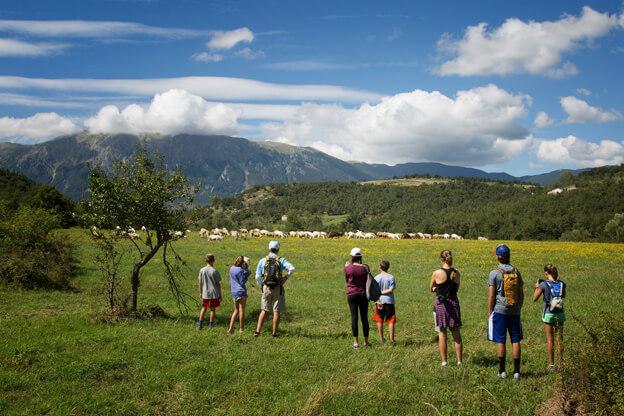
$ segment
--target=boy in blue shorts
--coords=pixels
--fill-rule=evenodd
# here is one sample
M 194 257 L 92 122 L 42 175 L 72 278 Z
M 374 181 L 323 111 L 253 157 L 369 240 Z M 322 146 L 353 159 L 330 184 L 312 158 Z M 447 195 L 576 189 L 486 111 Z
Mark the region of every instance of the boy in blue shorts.
M 512 353 L 514 365 L 514 379 L 520 379 L 520 368 L 522 329 L 520 316 L 522 306 L 524 301 L 523 282 L 520 272 L 510 264 L 510 248 L 503 243 L 496 247 L 496 254 L 499 262 L 498 267 L 490 272 L 488 279 L 489 292 L 488 305 L 488 339 L 496 343 L 499 363 L 498 375 L 502 378 L 506 377 L 505 365 L 506 357 L 506 338 L 508 332 L 512 345 Z

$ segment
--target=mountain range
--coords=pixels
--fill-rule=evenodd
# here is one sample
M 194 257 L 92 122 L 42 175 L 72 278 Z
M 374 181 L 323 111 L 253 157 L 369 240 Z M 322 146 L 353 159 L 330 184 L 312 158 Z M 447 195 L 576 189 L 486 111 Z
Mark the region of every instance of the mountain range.
M 200 203 L 208 202 L 211 195 L 233 195 L 255 185 L 277 183 L 340 181 L 365 181 L 412 175 L 436 175 L 450 177 L 465 177 L 497 180 L 530 182 L 542 185 L 556 183 L 563 170 L 532 176 L 515 177 L 506 173 L 489 173 L 478 169 L 434 163 L 408 163 L 391 166 L 383 164 L 369 164 L 361 162 L 346 162 L 309 147 L 300 147 L 268 141 L 253 141 L 237 137 L 210 135 L 163 135 L 97 134 L 79 133 L 32 145 L 9 143 L 0 143 L 0 167 L 24 174 L 35 181 L 53 185 L 60 191 L 76 200 L 86 196 L 88 171 L 91 166 L 110 167 L 115 160 L 128 159 L 139 145 L 145 145 L 148 150 L 162 154 L 168 166 L 179 166 L 191 182 L 202 184 L 195 200 Z

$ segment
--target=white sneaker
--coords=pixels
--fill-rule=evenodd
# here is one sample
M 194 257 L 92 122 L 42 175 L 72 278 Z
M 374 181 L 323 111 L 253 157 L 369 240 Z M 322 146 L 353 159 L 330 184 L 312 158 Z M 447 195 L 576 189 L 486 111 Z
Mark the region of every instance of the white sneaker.
M 520 373 L 514 373 L 513 377 L 514 377 L 515 380 L 519 380 L 520 378 Z
M 506 378 L 506 372 L 500 372 L 499 374 L 498 372 L 498 377 L 502 378 Z
M 462 364 L 462 362 L 461 361 L 457 361 L 457 366 L 461 366 Z
M 448 362 L 445 361 L 441 363 L 441 367 L 446 367 L 448 366 Z

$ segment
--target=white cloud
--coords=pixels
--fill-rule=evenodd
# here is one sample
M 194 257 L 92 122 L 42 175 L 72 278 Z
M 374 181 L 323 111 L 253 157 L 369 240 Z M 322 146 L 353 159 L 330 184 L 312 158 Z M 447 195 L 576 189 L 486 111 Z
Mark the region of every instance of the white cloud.
M 570 135 L 570 136 L 553 140 L 543 140 L 535 142 L 537 145 L 536 154 L 539 159 L 544 162 L 559 164 L 573 164 L 585 167 L 594 167 L 598 166 L 619 164 L 624 163 L 624 141 L 619 142 L 611 140 L 602 140 L 598 143 L 589 142 Z
M 0 93 L 0 105 L 2 105 L 36 107 L 57 108 L 65 108 L 76 109 L 93 107 L 87 103 L 65 100 L 51 100 L 33 96 L 20 94 Z
M 170 38 L 185 38 L 211 35 L 212 31 L 174 28 L 155 27 L 132 22 L 108 21 L 64 20 L 0 20 L 0 31 L 5 32 L 24 34 L 33 36 L 48 37 L 100 38 L 119 37 L 131 35 L 140 35 Z
M 86 120 L 84 124 L 92 133 L 140 133 L 155 132 L 163 134 L 176 134 L 180 133 L 201 134 L 235 134 L 238 130 L 237 120 L 238 111 L 221 103 L 209 103 L 199 96 L 193 95 L 183 90 L 174 89 L 161 94 L 157 94 L 147 108 L 134 104 L 128 106 L 121 110 L 117 107 L 112 105 L 103 107 L 96 116 Z
M 0 117 L 0 139 L 18 142 L 35 142 L 44 140 L 62 135 L 76 133 L 80 129 L 69 119 L 61 116 L 56 113 L 38 113 L 30 117 L 26 118 Z
M 248 47 L 244 48 L 234 52 L 233 55 L 247 60 L 254 60 L 258 58 L 264 57 L 264 55 L 265 55 L 263 51 L 255 51 Z
M 622 25 L 617 21 L 623 17 L 598 12 L 585 5 L 579 17 L 566 15 L 558 20 L 541 22 L 531 21 L 525 22 L 516 18 L 507 19 L 500 27 L 489 30 L 486 23 L 468 27 L 462 39 L 454 40 L 448 35 L 443 36 L 438 43 L 439 50 L 449 52 L 456 56 L 442 64 L 436 71 L 441 75 L 457 75 L 464 76 L 487 75 L 505 75 L 515 73 L 525 73 L 561 77 L 577 73 L 576 67 L 570 62 L 562 63 L 563 55 L 581 46 L 586 42 L 603 36 Z
M 197 53 L 192 55 L 192 59 L 196 61 L 203 62 L 219 62 L 223 60 L 223 55 L 219 54 L 212 53 L 206 52 L 200 52 L 202 53 Z
M 534 121 L 534 125 L 538 128 L 545 128 L 550 126 L 554 123 L 553 121 L 546 112 L 542 111 L 538 112 Z
M 577 88 L 576 91 L 578 94 L 586 96 L 590 96 L 592 93 L 591 91 L 585 88 Z M 623 16 L 624 18 L 624 15 Z
M 27 42 L 15 39 L 0 38 L 0 57 L 8 56 L 23 57 L 36 57 L 54 55 L 59 53 L 68 48 L 70 45 L 55 43 L 35 43 Z
M 9 89 L 24 89 L 84 92 L 94 92 L 110 94 L 135 94 L 145 96 L 151 96 L 172 89 L 182 89 L 210 100 L 242 100 L 319 101 L 334 101 L 351 103 L 369 101 L 378 101 L 382 96 L 372 92 L 338 86 L 306 84 L 279 84 L 269 83 L 248 79 L 224 77 L 191 77 L 169 78 L 135 79 L 89 79 L 81 78 L 57 79 L 31 78 L 11 76 L 0 76 L 0 88 Z
M 209 49 L 218 50 L 228 50 L 240 43 L 251 43 L 254 39 L 254 33 L 249 29 L 245 27 L 229 31 L 214 31 L 211 38 L 206 45 Z
M 530 104 L 530 97 L 511 94 L 493 85 L 458 92 L 454 98 L 448 97 L 436 91 L 432 92 L 417 90 L 384 98 L 378 105 L 364 104 L 355 109 L 347 109 L 338 105 L 303 104 L 293 118 L 282 124 L 268 123 L 263 126 L 267 137 L 304 146 L 312 146 L 340 158 L 373 162 L 395 163 L 419 161 L 435 161 L 477 165 L 497 163 L 507 161 L 528 147 L 532 140 L 527 131 L 520 123 L 520 119 L 526 115 L 526 106 Z
M 563 109 L 568 115 L 567 122 L 572 123 L 597 122 L 600 123 L 622 120 L 623 116 L 615 110 L 605 111 L 597 107 L 590 106 L 587 102 L 572 96 L 568 96 L 560 99 L 560 102 Z

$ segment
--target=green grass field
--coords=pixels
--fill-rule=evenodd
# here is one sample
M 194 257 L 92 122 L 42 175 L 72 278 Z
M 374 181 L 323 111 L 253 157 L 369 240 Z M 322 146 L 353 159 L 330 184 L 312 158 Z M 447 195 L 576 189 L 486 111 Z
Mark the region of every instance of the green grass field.
M 188 316 L 178 312 L 156 258 L 143 273 L 138 306 L 161 305 L 172 317 L 104 323 L 100 318 L 106 306 L 100 275 L 92 259 L 94 251 L 85 230 L 62 231 L 77 244 L 81 270 L 74 282 L 78 292 L 38 291 L 0 291 L 0 414 L 52 414 L 56 415 L 131 414 L 290 415 L 402 414 L 533 415 L 540 404 L 556 394 L 559 375 L 546 373 L 547 361 L 540 315 L 541 304 L 524 303 L 523 380 L 497 379 L 495 346 L 486 340 L 487 274 L 496 264 L 491 251 L 497 242 L 399 240 L 283 240 L 281 254 L 297 267 L 296 275 L 286 285 L 288 310 L 281 326 L 282 337 L 273 339 L 267 329 L 257 340 L 251 337 L 261 300 L 255 287 L 250 284 L 246 333 L 228 336 L 225 325 L 232 308 L 226 264 L 242 253 L 256 260 L 264 255 L 268 239 L 209 243 L 194 236 L 176 244 L 181 255 L 190 263 L 184 288 L 195 296 L 197 274 L 206 252 L 213 252 L 224 279 L 223 306 L 218 309 L 218 327 L 198 333 L 195 327 L 197 304 Z M 588 337 L 578 321 L 591 325 L 604 312 L 620 320 L 624 315 L 624 303 L 612 299 L 624 291 L 621 267 L 624 245 L 545 242 L 510 242 L 513 264 L 524 273 L 528 298 L 545 262 L 555 262 L 568 285 L 566 343 L 569 361 L 575 349 L 587 347 Z M 353 351 L 342 269 L 350 248 L 356 244 L 364 250 L 365 261 L 375 266 L 382 257 L 388 259 L 397 281 L 397 346 L 381 345 L 371 330 L 373 348 Z M 462 273 L 461 302 L 464 325 L 465 366 L 441 369 L 432 319 L 433 296 L 427 291 L 430 274 L 439 264 L 436 256 L 443 247 L 453 250 L 455 265 Z M 124 260 L 130 265 L 130 250 Z

